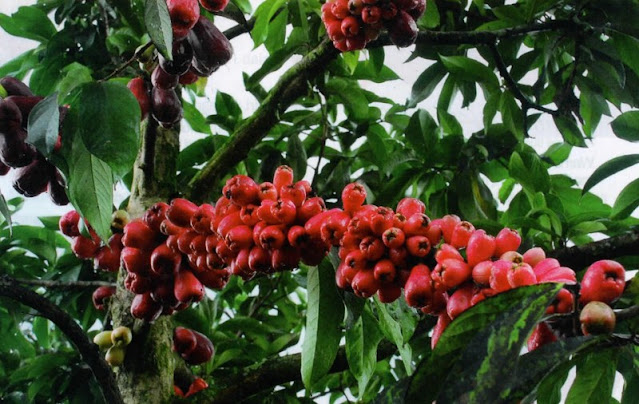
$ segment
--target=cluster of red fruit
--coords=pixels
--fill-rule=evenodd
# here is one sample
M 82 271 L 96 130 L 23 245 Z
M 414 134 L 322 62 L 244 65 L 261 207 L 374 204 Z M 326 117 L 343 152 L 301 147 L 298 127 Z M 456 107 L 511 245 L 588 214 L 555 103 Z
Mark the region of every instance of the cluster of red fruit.
M 406 47 L 411 45 L 415 42 L 418 32 L 416 21 L 424 12 L 426 5 L 425 0 L 330 0 L 322 6 L 322 18 L 329 37 L 337 49 L 343 52 L 365 48 L 367 43 L 377 38 L 384 27 L 388 30 L 391 41 L 398 47 Z
M 0 175 L 6 175 L 12 167 L 17 169 L 13 186 L 16 191 L 27 197 L 33 197 L 47 191 L 55 205 L 65 205 L 69 203 L 65 188 L 65 182 L 61 174 L 56 167 L 47 160 L 28 140 L 27 126 L 30 113 L 43 97 L 35 96 L 27 86 L 19 80 L 11 77 L 0 78 L 0 93 L 6 97 L 0 99 Z M 60 126 L 67 112 L 67 107 L 60 107 Z M 59 149 L 61 145 L 60 136 L 55 146 L 55 150 Z
M 212 342 L 204 335 L 194 330 L 182 327 L 175 327 L 173 335 L 173 340 L 172 349 L 180 355 L 185 362 L 191 365 L 198 365 L 208 361 L 214 356 L 214 348 Z
M 210 11 L 223 11 L 229 0 L 196 0 L 166 0 L 173 28 L 172 60 L 168 60 L 158 53 L 158 63 L 152 71 L 149 84 L 143 77 L 134 78 L 129 82 L 128 86 L 139 102 L 143 119 L 150 113 L 162 126 L 169 127 L 180 121 L 182 114 L 182 108 L 179 96 L 176 91 L 178 84 L 192 84 L 200 77 L 208 77 L 220 67 L 229 61 L 233 52 L 230 42 L 218 28 L 208 18 L 200 15 L 200 5 Z

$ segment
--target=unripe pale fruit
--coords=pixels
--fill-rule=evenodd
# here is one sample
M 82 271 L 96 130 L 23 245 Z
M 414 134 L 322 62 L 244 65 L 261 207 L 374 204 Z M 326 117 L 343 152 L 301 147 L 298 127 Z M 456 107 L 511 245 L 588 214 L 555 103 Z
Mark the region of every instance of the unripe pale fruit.
M 125 346 L 111 346 L 107 351 L 105 358 L 106 362 L 112 367 L 116 367 L 120 366 L 124 362 L 126 350 Z
M 110 348 L 113 344 L 111 337 L 112 332 L 111 330 L 107 330 L 99 333 L 94 336 L 93 341 L 100 349 L 106 349 Z
M 114 328 L 111 334 L 111 339 L 114 346 L 125 346 L 129 345 L 132 340 L 132 335 L 131 331 L 128 327 L 121 326 Z
M 586 335 L 608 334 L 613 332 L 616 324 L 616 317 L 614 311 L 606 303 L 598 301 L 591 301 L 583 308 L 580 314 L 580 319 L 582 332 Z

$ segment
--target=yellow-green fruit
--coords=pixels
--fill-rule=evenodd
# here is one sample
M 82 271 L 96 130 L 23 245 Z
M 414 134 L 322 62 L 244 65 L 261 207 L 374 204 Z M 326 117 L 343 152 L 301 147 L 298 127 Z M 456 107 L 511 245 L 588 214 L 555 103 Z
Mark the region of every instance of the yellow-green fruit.
M 117 210 L 112 214 L 112 218 L 111 225 L 112 230 L 119 232 L 122 232 L 124 228 L 130 221 L 130 217 L 128 213 L 124 210 Z
M 110 364 L 113 368 L 121 365 L 124 361 L 126 348 L 123 346 L 111 346 L 106 353 L 105 358 L 106 362 Z
M 112 331 L 108 330 L 109 331 L 103 331 L 99 333 L 93 338 L 93 342 L 97 345 L 98 345 L 100 349 L 105 349 L 109 348 L 113 345 L 112 338 Z
M 127 327 L 121 326 L 114 329 L 111 334 L 111 341 L 114 346 L 125 346 L 130 343 L 132 339 L 132 335 L 131 330 Z

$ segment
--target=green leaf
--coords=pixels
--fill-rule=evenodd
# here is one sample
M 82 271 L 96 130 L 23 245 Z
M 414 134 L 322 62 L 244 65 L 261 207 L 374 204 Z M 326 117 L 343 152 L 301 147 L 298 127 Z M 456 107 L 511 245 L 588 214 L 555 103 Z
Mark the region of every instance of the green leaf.
M 64 73 L 61 80 L 57 84 L 56 88 L 62 97 L 68 94 L 79 85 L 93 81 L 91 69 L 79 63 L 75 62 L 68 65 L 62 69 L 62 73 Z
M 182 104 L 184 114 L 184 118 L 189 125 L 194 131 L 210 135 L 212 134 L 210 126 L 207 122 L 205 117 L 195 105 L 195 103 L 190 103 L 185 100 Z
M 400 323 L 393 318 L 389 312 L 388 308 L 375 297 L 375 300 L 380 327 L 385 337 L 396 345 L 398 349 L 408 375 L 413 374 L 412 361 L 412 350 L 404 337 Z
M 340 328 L 344 317 L 344 306 L 335 284 L 335 270 L 327 257 L 318 267 L 310 267 L 307 277 L 307 303 L 306 324 L 302 349 L 301 372 L 304 385 L 310 391 L 314 383 L 327 374 L 331 367 L 336 357 L 342 333 Z
M 554 116 L 553 118 L 556 126 L 565 141 L 569 144 L 578 147 L 586 147 L 586 145 L 583 136 L 576 123 L 573 118 L 568 118 L 564 116 Z
M 426 110 L 418 109 L 411 117 L 408 125 L 405 131 L 405 137 L 419 155 L 424 155 L 432 151 L 438 136 L 437 129 L 437 124 L 430 114 Z
M 351 119 L 359 122 L 368 119 L 369 105 L 368 100 L 359 86 L 358 86 L 356 81 L 339 78 L 334 77 L 326 84 L 325 88 L 327 95 L 332 95 L 338 98 L 343 102 L 348 114 L 346 115 Z
M 503 183 L 499 190 L 498 196 L 499 200 L 502 204 L 505 203 L 508 198 L 511 194 L 516 184 L 515 180 L 511 178 L 507 178 Z
M 524 127 L 523 113 L 517 104 L 513 95 L 509 92 L 505 92 L 501 94 L 500 105 L 500 110 L 504 124 L 518 139 L 523 140 L 524 136 L 523 125 Z
M 635 74 L 639 75 L 639 40 L 636 38 L 619 32 L 611 31 L 611 36 L 613 39 L 613 44 L 617 49 L 618 55 L 625 64 L 632 69 Z
M 246 14 L 250 14 L 252 10 L 252 8 L 251 4 L 249 0 L 231 0 L 231 3 L 235 4 L 242 12 Z
M 0 27 L 4 29 L 9 34 L 15 36 L 30 39 L 41 42 L 47 42 L 57 31 L 51 20 L 47 17 L 46 13 L 38 8 L 33 6 L 25 6 L 18 9 L 19 10 L 10 16 L 4 14 L 0 14 Z
M 41 101 L 34 107 L 28 117 L 28 136 L 29 142 L 35 146 L 37 150 L 46 157 L 50 156 L 58 139 L 59 131 L 59 109 L 57 101 L 57 93 L 53 93 Z
M 609 402 L 612 392 L 615 377 L 616 365 L 619 351 L 616 349 L 607 349 L 602 351 L 590 353 L 580 360 L 577 365 L 576 379 L 570 389 L 566 398 L 566 404 L 597 404 Z
M 297 134 L 292 134 L 289 138 L 287 148 L 287 152 L 286 156 L 289 163 L 297 179 L 302 179 L 306 173 L 307 165 L 307 156 L 306 151 L 302 142 Z
M 544 313 L 546 308 L 562 285 L 549 283 L 513 289 L 487 299 L 465 311 L 446 328 L 431 356 L 425 358 L 419 365 L 410 383 L 406 398 L 406 402 L 431 402 L 436 399 L 442 389 L 438 402 L 458 402 L 466 394 L 465 402 L 497 402 L 502 389 L 506 387 L 509 379 L 514 373 L 520 348 L 533 326 Z M 441 383 L 433 383 L 432 380 L 445 380 Z
M 409 106 L 414 106 L 426 99 L 432 94 L 438 84 L 446 76 L 447 71 L 443 64 L 438 62 L 435 62 L 421 73 L 413 85 L 409 102 Z
M 81 118 L 73 121 L 75 128 L 82 139 L 88 151 L 110 166 L 116 176 L 121 176 L 129 172 L 136 158 L 140 140 L 139 130 L 140 126 L 140 109 L 137 101 L 129 89 L 123 85 L 109 82 L 103 83 L 93 82 L 81 86 L 74 90 L 70 98 L 71 110 L 75 112 L 73 116 Z
M 171 22 L 166 0 L 146 0 L 145 5 L 144 20 L 147 31 L 158 51 L 169 60 L 172 60 L 172 49 L 173 35 Z
M 91 225 L 103 240 L 107 240 L 111 233 L 110 229 L 113 201 L 113 172 L 107 163 L 88 152 L 80 136 L 74 136 L 72 132 L 68 132 L 65 125 L 63 139 L 67 139 L 73 143 L 69 147 L 63 148 L 65 161 L 67 165 L 68 195 L 71 202 L 76 209 Z M 75 114 L 70 111 L 70 115 Z
M 486 91 L 488 93 L 497 91 L 499 87 L 499 82 L 493 70 L 485 65 L 477 61 L 464 56 L 446 56 L 440 55 L 440 59 L 445 66 L 451 73 L 456 75 L 458 79 L 473 82 L 478 82 Z
M 367 306 L 362 314 L 352 327 L 346 331 L 345 340 L 346 355 L 349 365 L 350 370 L 358 381 L 358 388 L 359 396 L 362 396 L 375 370 L 375 366 L 377 362 L 377 347 L 383 336 L 375 318 Z
M 543 156 L 545 159 L 549 159 L 553 165 L 558 165 L 562 163 L 568 159 L 572 150 L 572 146 L 566 143 L 556 143 L 550 146 L 546 151 Z
M 6 200 L 3 194 L 0 191 L 0 213 L 5 219 L 8 225 L 9 229 L 9 235 L 12 236 L 12 231 L 13 227 L 12 224 L 11 211 L 10 211 Z
M 36 317 L 33 322 L 33 332 L 37 339 L 38 343 L 42 348 L 46 349 L 50 349 L 49 331 L 48 320 L 43 317 Z
M 633 155 L 628 155 L 616 157 L 604 163 L 593 172 L 584 185 L 582 192 L 582 195 L 586 193 L 601 181 L 627 168 L 639 163 L 639 154 L 631 154 Z
M 550 178 L 548 172 L 537 155 L 532 153 L 528 153 L 520 154 L 514 151 L 510 159 L 509 166 L 509 170 L 511 177 L 518 181 L 525 188 L 533 192 L 548 192 L 550 185 Z
M 639 179 L 636 179 L 625 186 L 616 199 L 611 212 L 610 218 L 614 220 L 619 220 L 628 217 L 639 205 Z
M 272 18 L 280 7 L 284 4 L 285 0 L 266 0 L 259 5 L 254 14 L 255 19 L 255 23 L 251 32 L 251 37 L 253 38 L 254 48 L 256 48 L 263 43 L 267 38 L 269 26 Z
M 628 111 L 620 115 L 611 122 L 611 126 L 616 136 L 621 139 L 634 142 L 639 141 L 639 111 Z

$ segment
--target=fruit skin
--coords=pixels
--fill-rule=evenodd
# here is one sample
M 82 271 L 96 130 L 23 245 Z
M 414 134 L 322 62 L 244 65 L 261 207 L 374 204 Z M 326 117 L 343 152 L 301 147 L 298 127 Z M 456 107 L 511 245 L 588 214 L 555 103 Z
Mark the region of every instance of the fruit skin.
M 113 346 L 126 346 L 130 344 L 132 340 L 132 332 L 128 327 L 120 326 L 113 329 L 111 334 L 111 338 Z
M 131 313 L 133 317 L 144 320 L 148 322 L 154 321 L 162 314 L 163 306 L 152 299 L 150 293 L 148 292 L 143 294 L 136 294 L 133 299 L 131 306 Z
M 127 86 L 133 94 L 138 102 L 141 112 L 141 121 L 147 118 L 151 108 L 151 104 L 150 89 L 148 83 L 141 77 L 137 77 L 130 80 Z
M 18 79 L 13 77 L 7 76 L 0 79 L 0 84 L 5 90 L 9 96 L 32 96 L 34 95 L 27 85 Z
M 616 324 L 616 317 L 612 308 L 605 303 L 600 301 L 590 301 L 582 310 L 579 317 L 581 325 L 581 329 L 584 335 L 590 335 L 607 334 L 613 332 Z
M 394 44 L 399 47 L 407 47 L 413 44 L 417 38 L 418 30 L 416 22 L 408 13 L 399 9 L 396 18 L 391 21 L 388 27 L 390 38 L 393 43 Z
M 105 330 L 95 335 L 94 339 L 93 337 L 93 342 L 101 349 L 106 349 L 110 348 L 113 344 L 111 337 L 112 331 L 110 330 Z
M 186 39 L 174 41 L 172 47 L 172 60 L 167 60 L 160 53 L 158 56 L 159 65 L 167 74 L 179 76 L 186 74 L 190 68 L 193 55 L 193 51 L 190 45 Z
M 621 296 L 625 287 L 625 268 L 620 264 L 611 260 L 601 260 L 592 264 L 586 271 L 581 281 L 580 300 L 580 304 L 586 304 L 593 301 L 598 301 L 610 304 Z
M 180 39 L 187 36 L 200 17 L 200 10 L 198 0 L 167 0 L 167 5 L 171 21 L 174 39 Z
M 176 352 L 181 355 L 187 355 L 195 349 L 197 342 L 196 337 L 193 331 L 189 329 L 179 326 L 174 329 L 173 336 L 172 350 Z
M 62 234 L 67 236 L 72 237 L 80 236 L 79 225 L 80 216 L 78 212 L 74 210 L 68 212 L 61 217 L 59 221 L 59 228 Z
M 221 66 L 227 63 L 231 58 L 233 54 L 233 50 L 230 42 L 218 28 L 210 20 L 203 16 L 201 16 L 191 31 L 188 36 L 188 40 L 193 50 L 193 55 L 192 66 L 193 70 L 202 76 L 209 76 Z
M 117 367 L 123 364 L 125 358 L 126 348 L 123 346 L 111 346 L 107 351 L 105 358 L 106 362 L 113 367 Z
M 211 12 L 219 12 L 224 10 L 227 5 L 229 1 L 230 0 L 199 0 L 202 7 Z
M 151 102 L 151 108 L 153 117 L 164 127 L 169 127 L 178 122 L 182 117 L 182 107 L 179 96 L 174 89 L 167 89 L 167 90 L 156 87 L 154 87 L 152 91 Z
M 77 236 L 72 240 L 71 248 L 75 255 L 80 258 L 85 259 L 93 259 L 98 251 L 99 245 L 92 239 L 87 237 L 81 236 Z
M 527 341 L 527 346 L 529 351 L 532 351 L 544 345 L 557 341 L 557 337 L 550 327 L 546 322 L 540 322 L 535 328 L 530 336 Z
M 115 287 L 104 286 L 100 286 L 93 292 L 92 299 L 94 307 L 99 310 L 104 310 L 105 300 L 110 297 L 115 293 Z
M 181 354 L 182 358 L 189 364 L 196 365 L 204 363 L 208 361 L 213 357 L 215 350 L 213 345 L 211 341 L 204 335 L 196 331 L 192 330 L 190 331 L 195 335 L 196 341 L 196 347 L 187 354 Z

